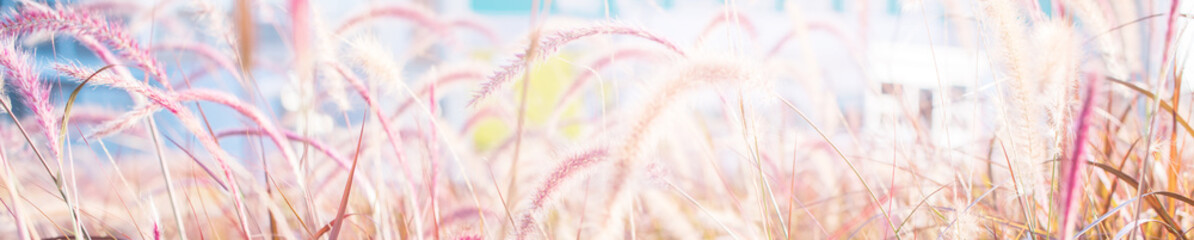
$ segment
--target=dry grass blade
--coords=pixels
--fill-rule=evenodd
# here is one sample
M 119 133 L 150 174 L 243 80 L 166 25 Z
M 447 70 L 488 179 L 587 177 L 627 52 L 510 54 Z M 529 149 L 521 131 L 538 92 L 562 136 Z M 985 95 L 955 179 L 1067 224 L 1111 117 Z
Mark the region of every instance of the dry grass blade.
M 1161 108 L 1172 113 L 1174 119 L 1186 132 L 1192 136 L 1194 136 L 1194 128 L 1191 127 L 1184 117 L 1177 113 L 1168 101 L 1163 100 L 1159 100 Z M 1105 79 L 1129 88 L 1130 89 L 1142 94 L 1150 99 L 1155 99 L 1158 97 L 1155 94 L 1134 84 L 1130 83 L 1120 80 L 1109 77 Z
M 1100 216 L 1074 235 L 1076 238 L 1080 237 L 1085 233 L 1091 230 L 1101 222 L 1110 217 L 1121 209 L 1134 203 L 1141 199 L 1155 199 L 1155 195 L 1160 195 L 1172 198 L 1194 206 L 1194 200 L 1177 193 L 1162 191 L 1155 191 L 1142 194 L 1127 200 L 1117 206 L 1104 214 Z M 1170 228 L 1166 228 L 1175 234 L 1182 234 L 1180 230 Z M 1180 226 L 1166 222 L 1165 224 L 1169 226 Z
M 338 239 L 339 234 L 343 226 L 344 215 L 347 207 L 347 202 L 349 198 L 353 180 L 355 175 L 355 170 L 358 163 L 362 143 L 364 139 L 365 127 L 366 126 L 363 122 L 357 142 L 357 146 L 354 155 L 352 166 L 349 171 L 349 175 L 345 184 L 345 188 L 340 200 L 339 206 L 336 214 L 333 220 L 333 223 L 330 232 L 330 239 L 333 240 Z M 365 111 L 363 120 L 368 118 L 368 111 Z
M 1129 185 L 1134 188 L 1138 187 L 1138 183 L 1135 179 L 1123 172 L 1111 166 L 1101 163 L 1090 161 L 1086 163 L 1096 167 L 1097 167 L 1108 173 L 1110 173 L 1114 175 L 1125 183 Z
M 81 90 L 92 80 L 98 75 L 104 71 L 112 68 L 118 65 L 107 65 L 97 70 L 81 82 L 71 93 L 65 104 L 63 115 L 61 119 L 60 138 L 60 146 L 65 147 L 67 139 L 66 136 L 68 134 L 67 127 L 69 124 L 69 117 L 76 99 Z
M 1157 212 L 1159 216 L 1165 224 L 1172 226 L 1180 226 L 1177 222 L 1169 213 L 1159 199 L 1151 195 L 1161 195 L 1171 197 L 1169 198 L 1185 202 L 1190 205 L 1194 206 L 1194 200 L 1175 193 L 1164 191 L 1156 191 L 1141 195 L 1135 198 L 1144 198 L 1146 203 Z M 1093 162 L 1086 162 L 1114 175 L 1125 183 L 1134 188 L 1139 189 L 1139 183 L 1129 175 L 1119 170 L 1105 164 Z M 1123 203 L 1125 204 L 1106 212 L 1106 215 L 1110 215 L 1120 208 L 1126 205 L 1128 202 Z M 1180 238 L 1184 235 L 1181 231 L 1170 231 Z M 1072 236 L 1079 237 L 1085 230 Z M 1101 219 L 1094 223 L 1098 223 Z M 1091 225 L 1095 225 L 1093 222 Z M 1086 227 L 1090 228 L 1091 226 Z
M 894 224 L 887 210 L 881 207 L 882 204 L 871 189 L 869 185 L 858 170 L 845 154 L 840 151 L 837 147 L 808 117 L 793 104 L 781 96 L 773 92 L 772 93 L 773 95 L 794 111 L 817 132 L 826 143 L 829 144 L 842 160 L 851 170 L 855 176 L 860 182 L 863 185 L 874 204 L 880 209 L 888 224 L 891 230 L 895 230 L 899 229 Z M 897 239 L 901 239 L 899 232 L 897 231 L 893 233 Z
M 909 213 L 901 223 L 895 228 L 895 232 L 899 232 L 900 229 L 911 220 L 913 215 L 916 213 L 919 208 L 927 202 L 929 198 L 949 186 L 950 185 L 944 185 L 924 196 L 918 203 Z
M 105 70 L 110 69 L 117 65 L 108 65 L 99 69 L 93 73 L 86 79 L 79 84 L 72 92 L 65 105 L 60 127 L 59 136 L 60 143 L 59 148 L 66 149 L 67 135 L 68 133 L 67 128 L 69 124 L 69 117 L 76 98 L 82 89 L 89 82 L 97 75 Z M 67 205 L 72 205 L 65 193 L 63 184 L 58 177 L 53 176 L 62 176 L 61 169 L 58 174 L 52 175 L 54 182 L 59 190 L 60 194 L 67 203 Z M 174 208 L 178 226 L 181 232 L 182 226 L 181 215 L 178 214 L 177 208 Z M 77 209 L 72 207 L 72 217 L 78 225 L 79 219 Z M 79 226 L 80 236 L 84 236 L 88 235 L 85 229 Z M 61 166 L 62 158 L 61 154 L 58 154 L 58 161 Z M 171 194 L 171 202 L 173 205 L 173 194 Z M 49 171 L 47 166 L 47 171 Z

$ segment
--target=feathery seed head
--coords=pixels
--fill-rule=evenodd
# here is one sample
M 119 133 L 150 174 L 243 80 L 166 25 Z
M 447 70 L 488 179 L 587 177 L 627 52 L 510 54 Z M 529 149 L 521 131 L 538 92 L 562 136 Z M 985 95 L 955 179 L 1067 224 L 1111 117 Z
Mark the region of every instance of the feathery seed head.
M 369 82 L 376 84 L 372 87 L 379 88 L 379 94 L 389 93 L 397 90 L 399 85 L 403 80 L 400 71 L 403 67 L 391 57 L 391 50 L 374 37 L 357 37 L 350 41 L 351 51 L 352 49 L 351 61 L 358 65 L 369 77 Z
M 531 44 L 537 48 L 523 51 L 532 55 L 529 59 L 524 53 L 516 54 L 514 58 L 503 65 L 490 77 L 488 81 L 482 84 L 482 89 L 475 94 L 469 105 L 475 105 L 481 100 L 498 90 L 501 86 L 524 73 L 527 63 L 541 61 L 557 53 L 560 48 L 575 40 L 587 37 L 601 35 L 620 35 L 631 36 L 647 40 L 662 46 L 682 57 L 688 55 L 675 44 L 655 34 L 643 29 L 619 24 L 598 24 L 592 26 L 563 30 L 550 34 L 539 39 L 537 44 Z
M 31 56 L 17 49 L 14 39 L 10 37 L 2 37 L 0 41 L 0 63 L 5 69 L 5 77 L 10 80 L 12 85 L 22 102 L 26 103 L 42 128 L 49 146 L 51 157 L 57 158 L 61 153 L 58 137 L 57 119 L 53 111 L 54 106 L 50 102 L 50 86 L 41 82 L 39 76 L 31 64 L 33 60 Z
M 581 172 L 604 160 L 607 155 L 607 151 L 603 147 L 579 153 L 566 159 L 562 162 L 553 170 L 550 173 L 532 195 L 528 206 L 519 218 L 516 227 L 516 234 L 518 239 L 522 239 L 535 229 L 535 216 L 541 213 L 552 198 L 552 196 L 557 195 L 565 181 L 574 178 Z

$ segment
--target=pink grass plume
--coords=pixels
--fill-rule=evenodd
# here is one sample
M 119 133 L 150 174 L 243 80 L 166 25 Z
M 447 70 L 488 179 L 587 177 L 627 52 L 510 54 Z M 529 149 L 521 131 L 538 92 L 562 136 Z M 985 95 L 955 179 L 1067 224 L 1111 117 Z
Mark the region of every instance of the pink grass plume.
M 86 13 L 67 8 L 61 8 L 53 10 L 44 10 L 31 8 L 12 15 L 0 22 L 0 35 L 10 37 L 37 32 L 67 33 L 80 38 L 91 38 L 109 47 L 119 56 L 135 63 L 167 87 L 170 88 L 166 75 L 159 62 L 155 59 L 119 26 L 99 18 L 94 17 Z
M 17 98 L 26 103 L 40 125 L 47 140 L 51 156 L 46 157 L 58 158 L 61 154 L 61 149 L 58 143 L 58 134 L 57 119 L 53 111 L 53 105 L 49 102 L 50 87 L 40 82 L 39 77 L 31 64 L 32 60 L 31 56 L 18 50 L 15 44 L 15 40 L 11 38 L 0 39 L 0 64 L 5 67 L 5 76 L 9 79 L 17 94 Z
M 582 38 L 601 35 L 623 35 L 636 37 L 656 43 L 681 56 L 688 56 L 684 51 L 671 42 L 651 32 L 639 28 L 616 24 L 598 24 L 591 26 L 571 29 L 556 32 L 539 40 L 539 43 L 529 57 L 524 54 L 518 54 L 489 77 L 488 81 L 482 84 L 482 89 L 475 94 L 469 105 L 474 106 L 482 100 L 492 94 L 504 85 L 525 72 L 528 61 L 541 61 L 556 53 L 565 45 Z
M 1080 172 L 1085 165 L 1084 155 L 1086 154 L 1085 143 L 1088 137 L 1088 131 L 1090 127 L 1090 116 L 1094 110 L 1094 96 L 1097 91 L 1100 75 L 1093 73 L 1087 75 L 1087 85 L 1085 89 L 1086 95 L 1084 98 L 1081 110 L 1076 120 L 1076 136 L 1069 159 L 1062 164 L 1062 187 L 1061 208 L 1063 212 L 1061 224 L 1061 239 L 1073 239 L 1074 229 L 1077 219 L 1079 211 L 1078 209 L 1080 194 L 1078 194 L 1082 179 Z
M 589 168 L 593 165 L 606 159 L 608 153 L 604 148 L 600 148 L 580 153 L 565 160 L 553 170 L 533 194 L 529 206 L 519 218 L 516 228 L 516 239 L 524 239 L 534 228 L 534 216 L 545 208 L 552 196 L 558 194 L 558 190 L 562 185 L 562 183 L 573 177 L 578 173 Z

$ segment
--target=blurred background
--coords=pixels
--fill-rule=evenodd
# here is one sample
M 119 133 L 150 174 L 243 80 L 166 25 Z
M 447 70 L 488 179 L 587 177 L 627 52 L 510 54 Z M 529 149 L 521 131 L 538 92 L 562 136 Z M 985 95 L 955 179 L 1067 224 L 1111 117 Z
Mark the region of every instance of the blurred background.
M 944 128 L 949 127 L 953 147 L 977 145 L 978 133 L 991 131 L 995 124 L 980 117 L 992 111 L 983 104 L 994 92 L 992 65 L 986 52 L 994 46 L 986 40 L 973 13 L 980 11 L 977 4 L 970 1 L 871 0 L 867 1 L 833 0 L 773 0 L 566 0 L 552 1 L 545 7 L 542 25 L 563 27 L 595 22 L 613 22 L 639 26 L 682 46 L 715 52 L 720 51 L 748 58 L 771 59 L 790 73 L 779 76 L 776 90 L 803 108 L 812 108 L 812 118 L 835 134 L 845 134 L 847 127 L 885 138 L 914 138 L 917 127 L 926 129 L 935 144 L 946 145 Z M 532 0 L 414 0 L 410 1 L 311 1 L 313 13 L 324 24 L 332 27 L 374 7 L 390 5 L 419 6 L 446 18 L 468 19 L 492 31 L 497 40 L 478 32 L 456 31 L 453 41 L 421 48 L 412 40 L 428 33 L 406 21 L 392 19 L 366 25 L 352 31 L 374 34 L 397 56 L 402 56 L 404 80 L 411 85 L 441 62 L 477 62 L 476 67 L 501 66 L 524 47 L 531 24 Z M 252 1 L 259 59 L 264 65 L 277 71 L 254 71 L 254 78 L 263 86 L 285 86 L 292 74 L 287 74 L 287 64 L 270 59 L 291 59 L 284 38 L 285 2 L 280 0 Z M 554 81 L 539 81 L 532 96 L 545 102 L 557 98 L 577 72 L 583 72 L 583 60 L 594 58 L 591 49 L 609 49 L 635 40 L 618 42 L 618 37 L 599 37 L 597 41 L 585 41 L 569 45 L 547 63 L 543 74 Z M 214 12 L 230 15 L 236 1 L 196 1 L 183 4 L 165 4 L 177 1 L 45 1 L 49 4 L 77 4 L 107 11 L 146 9 L 164 5 L 175 9 L 160 9 L 168 24 L 192 26 L 207 13 L 181 8 L 201 5 Z M 38 35 L 25 39 L 41 62 L 76 62 L 97 68 L 103 64 L 68 36 Z M 218 39 L 173 26 L 150 26 L 130 19 L 132 31 L 147 45 L 187 42 L 219 43 Z M 81 96 L 79 101 L 110 109 L 130 109 L 133 103 L 122 91 L 98 89 Z M 465 123 L 469 91 L 455 91 L 438 103 L 445 120 L 456 125 Z M 186 72 L 211 66 L 185 51 L 157 51 L 172 69 L 171 75 L 181 77 Z M 196 88 L 241 89 L 226 71 L 197 74 Z M 260 88 L 262 106 L 271 106 L 275 112 L 284 112 L 286 86 Z M 602 78 L 613 79 L 636 76 L 653 68 L 649 65 L 617 64 L 603 71 Z M 60 102 L 75 85 L 48 68 L 43 68 L 46 80 L 57 83 L 53 94 Z M 587 101 L 576 107 L 581 112 L 599 111 L 601 102 Z M 1149 28 L 1162 23 L 1155 21 L 1133 29 L 1143 34 L 1162 34 Z M 1052 14 L 1053 1 L 1039 0 L 1039 14 Z M 213 126 L 237 126 L 243 122 L 223 118 L 212 121 Z M 796 39 L 795 21 L 806 23 L 805 38 Z M 623 98 L 618 89 L 615 103 L 636 101 L 632 92 Z M 343 123 L 354 118 L 330 116 L 327 124 Z M 1135 56 L 1148 65 L 1158 61 L 1144 54 Z M 11 0 L 3 0 L 0 5 L 10 9 L 17 4 Z M 1137 47 L 1160 51 L 1144 40 Z M 227 114 L 227 109 L 213 107 L 212 114 Z M 511 127 L 497 125 L 485 133 Z M 26 114 L 18 101 L 15 112 Z M 154 18 L 143 13 L 129 18 Z M 219 49 L 230 55 L 235 53 L 229 49 Z M 179 130 L 167 124 L 167 131 Z M 1131 76 L 1138 80 L 1147 76 Z
M 546 11 L 545 24 L 566 26 L 598 21 L 622 23 L 642 27 L 679 45 L 738 54 L 751 58 L 779 59 L 795 75 L 819 80 L 817 84 L 802 84 L 794 79 L 780 79 L 778 90 L 803 107 L 824 107 L 825 103 L 802 100 L 833 98 L 851 127 L 863 129 L 888 129 L 896 125 L 907 125 L 898 114 L 918 115 L 933 126 L 950 124 L 961 129 L 983 126 L 988 123 L 970 117 L 982 111 L 973 102 L 983 98 L 975 90 L 991 82 L 990 67 L 973 18 L 969 16 L 976 6 L 968 1 L 929 2 L 890 0 L 855 1 L 843 0 L 794 1 L 794 7 L 786 7 L 784 0 L 762 1 L 673 0 L 568 0 L 551 2 Z M 356 31 L 374 33 L 398 56 L 414 55 L 405 63 L 403 75 L 411 84 L 438 62 L 475 61 L 491 65 L 502 64 L 524 47 L 531 20 L 531 0 L 415 0 L 411 1 L 312 1 L 312 8 L 325 24 L 334 26 L 351 16 L 381 5 L 419 5 L 448 18 L 473 19 L 491 29 L 499 39 L 495 42 L 476 32 L 459 32 L 454 43 L 432 46 L 428 51 L 411 54 L 408 48 L 421 32 L 409 22 L 389 20 L 367 25 Z M 252 1 L 258 11 L 254 17 L 262 62 L 289 58 L 279 25 L 286 15 L 283 1 Z M 29 40 L 42 62 L 67 60 L 95 67 L 104 65 L 68 36 L 46 36 Z M 143 43 L 214 42 L 219 40 L 170 27 L 134 25 L 132 30 Z M 79 101 L 117 109 L 130 109 L 132 101 L 119 90 L 98 90 L 81 95 Z M 119 5 L 103 10 L 142 9 L 158 6 L 190 6 L 196 4 L 163 4 L 170 1 L 113 1 L 47 1 L 46 4 Z M 179 51 L 158 54 L 179 76 L 188 69 L 200 69 L 211 63 L 192 61 L 196 56 Z M 601 37 L 605 39 L 569 45 L 557 58 L 566 62 L 583 60 L 582 50 L 616 45 L 613 38 Z M 464 121 L 467 97 L 448 97 L 441 102 L 444 118 L 458 124 Z M 225 71 L 198 76 L 212 81 L 195 81 L 196 86 L 223 89 L 240 89 Z M 256 71 L 253 77 L 264 86 L 280 86 L 290 77 L 275 71 Z M 63 99 L 75 85 L 63 80 L 49 67 L 42 76 L 58 83 L 53 95 Z M 612 78 L 635 75 L 636 71 L 650 70 L 652 66 L 616 65 L 605 71 Z M 260 89 L 275 111 L 282 111 L 282 88 L 272 87 Z M 163 14 L 183 14 L 163 19 L 202 21 L 202 13 L 189 9 L 176 10 L 162 9 Z M 934 119 L 940 98 L 952 99 L 955 119 Z M 229 15 L 235 1 L 196 1 Z M 561 81 L 570 78 L 579 63 L 554 64 Z M 794 39 L 793 21 L 804 21 L 809 25 L 807 39 Z M 841 122 L 836 116 L 819 116 L 820 125 L 832 126 Z M 567 83 L 536 87 L 557 94 Z M 228 119 L 214 119 L 213 126 L 240 125 Z M 800 12 L 803 19 L 793 20 L 787 11 Z M 964 132 L 954 131 L 954 139 L 967 139 Z M 15 1 L 0 1 L 5 8 L 13 8 Z M 812 48 L 804 48 L 796 41 L 808 41 Z M 222 108 L 212 108 L 213 114 L 224 114 Z M 1044 0 L 1039 5 L 1048 8 L 1051 2 Z M 910 126 L 902 126 L 910 132 L 902 135 L 912 137 Z M 913 113 L 902 112 L 904 108 L 915 109 Z M 276 62 L 272 66 L 281 68 L 287 66 Z M 23 114 L 19 102 L 15 112 Z M 467 95 L 470 91 L 461 91 L 453 94 Z M 332 117 L 339 123 L 345 120 L 340 117 Z M 596 107 L 582 108 L 594 112 Z M 826 111 L 810 111 L 815 115 Z

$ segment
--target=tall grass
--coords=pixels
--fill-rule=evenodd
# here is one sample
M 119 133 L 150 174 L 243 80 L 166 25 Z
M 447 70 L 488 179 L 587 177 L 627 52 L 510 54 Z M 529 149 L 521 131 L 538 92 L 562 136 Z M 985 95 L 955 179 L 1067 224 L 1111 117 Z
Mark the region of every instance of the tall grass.
M 833 13 L 806 2 L 730 1 L 703 10 L 651 8 L 650 16 L 695 18 L 694 27 L 661 26 L 631 10 L 602 19 L 581 20 L 538 9 L 530 26 L 499 26 L 505 17 L 464 15 L 439 7 L 412 3 L 351 5 L 345 16 L 328 15 L 328 1 L 238 1 L 227 8 L 206 1 L 139 4 L 101 0 L 53 6 L 25 0 L 0 16 L 0 111 L 0 206 L 0 239 L 893 239 L 1188 239 L 1194 218 L 1188 143 L 1192 140 L 1190 84 L 1184 83 L 1187 20 L 1178 1 L 1056 1 L 1049 7 L 1033 1 L 904 1 L 880 14 L 873 3 L 848 4 Z M 919 28 L 886 35 L 885 20 L 896 11 Z M 549 0 L 532 5 L 556 10 Z

